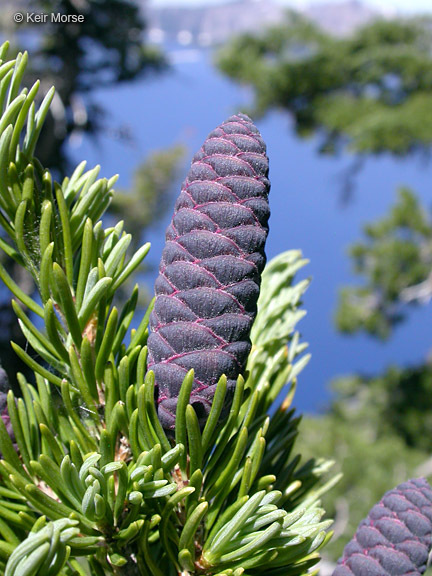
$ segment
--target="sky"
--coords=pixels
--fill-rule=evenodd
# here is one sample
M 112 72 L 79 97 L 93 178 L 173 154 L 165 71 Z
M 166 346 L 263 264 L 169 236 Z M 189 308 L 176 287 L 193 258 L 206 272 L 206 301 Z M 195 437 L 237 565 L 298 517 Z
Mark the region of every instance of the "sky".
M 432 12 L 432 0 L 368 0 L 364 3 L 382 10 L 395 10 L 399 12 L 409 13 L 422 12 Z M 225 2 L 228 0 L 152 0 L 152 4 L 157 6 L 168 5 L 196 6 L 206 4 L 216 4 Z M 336 2 L 339 0 L 275 0 L 280 3 L 289 6 L 293 6 L 301 4 L 320 4 L 332 2 Z

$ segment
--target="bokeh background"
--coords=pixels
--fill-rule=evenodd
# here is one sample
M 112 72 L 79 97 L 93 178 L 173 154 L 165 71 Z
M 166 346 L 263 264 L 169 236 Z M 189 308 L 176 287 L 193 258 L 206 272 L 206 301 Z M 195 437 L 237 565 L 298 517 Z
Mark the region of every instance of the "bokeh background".
M 300 325 L 303 339 L 308 342 L 313 357 L 299 380 L 293 404 L 304 417 L 297 446 L 303 457 L 335 460 L 330 476 L 342 470 L 344 477 L 324 498 L 324 505 L 335 521 L 335 536 L 325 554 L 334 562 L 359 521 L 386 490 L 412 476 L 432 476 L 432 327 L 429 304 L 432 294 L 431 146 L 432 142 L 432 7 L 429 0 L 370 0 L 277 2 L 273 0 L 161 0 L 152 2 L 117 0 L 49 0 L 3 1 L 0 19 L 0 39 L 10 39 L 13 51 L 25 48 L 31 52 L 31 78 L 40 77 L 45 91 L 54 83 L 58 91 L 39 151 L 40 160 L 61 178 L 84 158 L 90 166 L 100 163 L 102 176 L 120 175 L 110 218 L 124 218 L 137 246 L 145 239 L 153 243 L 149 259 L 139 278 L 150 299 L 172 207 L 193 155 L 210 131 L 233 113 L 244 111 L 253 117 L 269 148 L 272 212 L 267 252 L 269 259 L 286 249 L 300 249 L 310 261 L 304 274 L 313 278 L 303 304 L 308 313 Z M 0 357 L 12 384 L 18 365 L 10 350 L 9 339 L 20 339 L 5 287 L 0 287 Z M 84 22 L 73 24 L 13 20 L 16 13 L 84 15 Z M 31 282 L 14 270 L 15 278 L 30 293 Z

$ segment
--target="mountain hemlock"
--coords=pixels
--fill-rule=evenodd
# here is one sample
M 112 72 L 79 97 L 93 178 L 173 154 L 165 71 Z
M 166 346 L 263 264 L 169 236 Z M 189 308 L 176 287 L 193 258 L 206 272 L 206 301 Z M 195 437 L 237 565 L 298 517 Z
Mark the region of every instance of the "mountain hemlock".
M 7 576 L 208 575 L 233 576 L 261 574 L 301 576 L 319 561 L 319 550 L 329 537 L 318 498 L 325 488 L 319 481 L 331 464 L 312 460 L 303 465 L 293 449 L 299 420 L 290 406 L 298 374 L 309 360 L 295 327 L 304 312 L 298 309 L 308 281 L 294 282 L 295 273 L 307 263 L 298 251 L 285 252 L 271 261 L 263 272 L 257 317 L 251 333 L 252 349 L 247 361 L 246 379 L 239 375 L 226 419 L 220 422 L 228 380 L 220 376 L 204 427 L 200 427 L 197 414 L 189 402 L 194 380 L 193 370 L 187 373 L 177 394 L 175 439 L 167 436 L 155 411 L 155 375 L 147 369 L 147 340 L 151 305 L 139 323 L 134 316 L 139 290 L 136 285 L 120 310 L 113 305 L 114 295 L 140 266 L 150 247 L 146 243 L 129 256 L 130 235 L 123 230 L 123 222 L 105 229 L 101 218 L 110 203 L 116 178 L 99 178 L 99 167 L 88 170 L 82 162 L 69 178 L 58 184 L 33 155 L 54 92 L 50 89 L 37 110 L 35 102 L 39 81 L 28 90 L 19 88 L 27 63 L 27 54 L 19 54 L 15 60 L 6 60 L 8 45 L 2 45 L 0 56 L 0 223 L 4 233 L 0 238 L 2 252 L 29 271 L 38 289 L 37 299 L 27 296 L 0 265 L 0 278 L 14 295 L 14 308 L 21 328 L 37 357 L 12 343 L 15 352 L 34 372 L 33 383 L 18 375 L 21 397 L 7 392 L 7 413 L 15 438 L 0 417 L 0 571 Z M 268 416 L 270 407 L 280 398 L 285 398 Z

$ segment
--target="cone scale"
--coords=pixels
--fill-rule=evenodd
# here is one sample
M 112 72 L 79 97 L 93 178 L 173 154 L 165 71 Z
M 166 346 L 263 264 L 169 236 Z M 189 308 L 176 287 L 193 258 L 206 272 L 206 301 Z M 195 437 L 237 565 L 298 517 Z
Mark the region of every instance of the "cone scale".
M 217 382 L 223 373 L 227 378 L 227 406 L 233 394 L 237 377 L 244 371 L 251 346 L 249 336 L 255 316 L 261 276 L 266 260 L 264 249 L 268 231 L 269 204 L 268 160 L 265 145 L 257 129 L 246 115 L 238 114 L 230 118 L 209 134 L 199 152 L 194 156 L 191 167 L 175 205 L 174 214 L 166 233 L 166 241 L 155 286 L 156 300 L 150 320 L 151 333 L 148 340 L 149 360 L 148 367 L 155 375 L 159 419 L 166 430 L 174 429 L 177 398 L 184 378 L 189 369 L 194 369 L 194 379 L 190 401 L 195 409 L 202 429 L 210 410 Z
M 424 478 L 410 480 L 387 492 L 379 503 L 371 509 L 366 519 L 361 522 L 353 539 L 347 545 L 332 576 L 419 576 L 427 570 L 429 554 L 432 548 L 432 489 Z

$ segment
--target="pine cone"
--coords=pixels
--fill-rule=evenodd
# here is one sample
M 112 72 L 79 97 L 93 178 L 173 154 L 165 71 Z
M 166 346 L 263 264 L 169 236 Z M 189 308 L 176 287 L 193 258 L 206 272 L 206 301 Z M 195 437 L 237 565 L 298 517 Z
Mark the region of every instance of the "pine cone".
M 418 576 L 426 571 L 429 555 L 432 545 L 432 489 L 424 478 L 408 480 L 385 494 L 381 501 L 372 508 L 367 518 L 361 522 L 353 539 L 347 545 L 332 576 Z
M 266 261 L 264 247 L 268 231 L 269 205 L 268 159 L 265 145 L 257 129 L 246 115 L 240 114 L 231 117 L 209 135 L 199 152 L 194 156 L 191 167 L 176 204 L 172 221 L 166 232 L 166 242 L 160 265 L 160 272 L 155 284 L 156 300 L 150 319 L 151 333 L 148 340 L 149 361 L 148 368 L 154 371 L 158 397 L 158 414 L 163 427 L 168 430 L 174 428 L 177 397 L 185 374 L 193 367 L 195 376 L 190 400 L 203 427 L 211 407 L 216 385 L 221 375 L 226 374 L 228 381 L 227 406 L 232 397 L 237 377 L 244 369 L 251 346 L 249 335 L 255 317 L 261 274 Z

